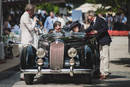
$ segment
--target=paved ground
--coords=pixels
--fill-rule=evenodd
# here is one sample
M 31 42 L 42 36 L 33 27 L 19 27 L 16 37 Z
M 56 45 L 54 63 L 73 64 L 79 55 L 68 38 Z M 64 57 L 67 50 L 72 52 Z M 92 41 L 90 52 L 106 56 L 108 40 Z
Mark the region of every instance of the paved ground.
M 12 68 L 16 66 L 20 63 L 20 59 L 17 57 L 15 57 L 11 59 L 8 59 L 7 58 L 6 63 L 0 64 L 0 72 L 8 70 L 10 68 Z
M 9 77 L 5 79 L 1 80 L 0 81 L 0 87 L 62 87 L 60 86 L 65 87 L 130 87 L 130 56 L 128 52 L 128 38 L 126 37 L 112 37 L 113 41 L 110 48 L 110 54 L 111 59 L 110 60 L 110 70 L 112 73 L 109 79 L 108 79 L 101 81 L 97 79 L 95 79 L 93 80 L 93 84 L 89 85 L 84 83 L 80 83 L 79 80 L 85 80 L 83 79 L 79 79 L 74 81 L 70 81 L 72 80 L 66 76 L 62 76 L 62 78 L 58 76 L 56 78 L 51 76 L 47 77 L 46 75 L 44 78 L 40 78 L 37 80 L 35 79 L 34 85 L 28 85 L 30 86 L 25 85 L 24 81 L 20 81 L 19 78 L 20 71 L 19 73 L 18 70 L 14 70 L 9 72 L 5 72 L 4 75 L 6 74 L 13 73 L 12 76 Z

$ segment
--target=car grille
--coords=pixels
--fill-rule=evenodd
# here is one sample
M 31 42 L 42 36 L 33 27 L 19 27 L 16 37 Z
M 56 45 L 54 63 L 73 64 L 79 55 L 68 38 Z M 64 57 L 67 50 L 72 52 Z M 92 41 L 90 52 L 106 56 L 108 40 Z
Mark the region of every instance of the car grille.
M 64 43 L 60 42 L 54 42 L 50 44 L 50 68 L 56 70 L 63 68 L 64 54 Z

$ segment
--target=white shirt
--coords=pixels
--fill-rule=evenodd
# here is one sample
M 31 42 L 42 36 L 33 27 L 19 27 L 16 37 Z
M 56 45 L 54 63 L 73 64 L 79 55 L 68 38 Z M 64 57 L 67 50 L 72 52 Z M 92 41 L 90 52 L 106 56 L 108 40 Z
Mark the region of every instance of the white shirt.
M 11 30 L 11 32 L 13 32 L 18 35 L 20 34 L 20 29 L 18 25 L 16 23 Z
M 65 22 L 63 18 L 59 17 L 58 16 L 57 21 L 60 21 L 61 23 L 61 27 L 62 29 L 65 24 Z
M 123 18 L 121 15 L 120 20 L 121 18 L 121 23 L 126 23 L 127 21 L 127 17 L 124 16 Z
M 36 22 L 34 22 L 32 18 L 31 19 L 28 13 L 29 12 L 24 12 L 24 13 L 21 17 L 20 22 L 21 36 L 21 43 L 26 45 L 27 44 L 33 44 L 34 40 L 33 33 L 34 27 L 35 29 Z

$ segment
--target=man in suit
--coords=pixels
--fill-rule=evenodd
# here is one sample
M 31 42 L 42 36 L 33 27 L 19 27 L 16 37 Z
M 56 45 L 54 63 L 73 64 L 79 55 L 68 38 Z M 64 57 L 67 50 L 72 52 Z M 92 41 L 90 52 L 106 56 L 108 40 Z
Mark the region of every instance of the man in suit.
M 88 18 L 91 22 L 91 23 L 87 30 L 86 29 L 86 33 L 91 32 L 92 32 L 97 35 L 96 36 L 99 46 L 100 54 L 100 79 L 104 79 L 108 77 L 107 76 L 111 73 L 109 73 L 109 48 L 110 44 L 112 41 L 109 35 L 107 29 L 108 31 L 108 27 L 107 24 L 103 18 L 96 16 L 94 11 L 91 11 L 87 14 L 89 14 L 88 17 Z

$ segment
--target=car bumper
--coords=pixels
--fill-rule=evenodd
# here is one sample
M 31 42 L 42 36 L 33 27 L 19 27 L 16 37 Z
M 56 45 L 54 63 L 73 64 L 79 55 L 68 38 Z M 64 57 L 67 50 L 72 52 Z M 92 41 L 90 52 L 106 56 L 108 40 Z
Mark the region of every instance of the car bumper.
M 70 69 L 62 69 L 58 70 L 46 69 L 42 69 L 40 73 L 43 74 L 69 74 L 70 73 Z M 88 74 L 92 72 L 92 69 L 73 69 L 73 73 L 76 74 Z M 22 69 L 21 71 L 25 74 L 37 74 L 38 72 L 38 70 L 36 69 Z

